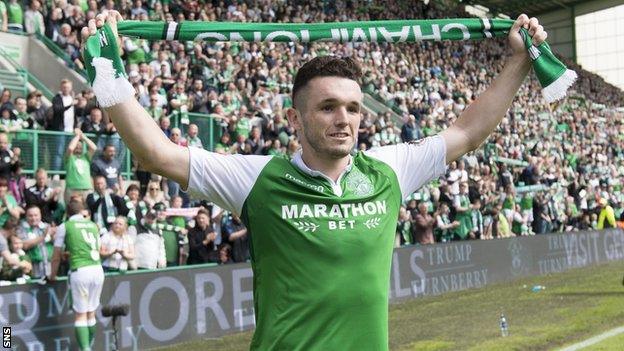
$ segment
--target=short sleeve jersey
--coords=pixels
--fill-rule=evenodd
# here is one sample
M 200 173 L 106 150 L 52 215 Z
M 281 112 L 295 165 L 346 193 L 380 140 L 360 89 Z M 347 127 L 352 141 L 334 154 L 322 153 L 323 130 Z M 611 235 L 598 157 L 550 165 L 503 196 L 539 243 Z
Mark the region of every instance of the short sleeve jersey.
M 90 167 L 90 160 L 88 155 L 84 154 L 78 157 L 72 154 L 66 158 L 65 166 L 66 168 L 66 188 L 74 190 L 87 190 L 92 188 L 91 172 Z
M 392 253 L 398 214 L 402 199 L 432 179 L 444 173 L 446 148 L 442 137 L 435 136 L 416 143 L 387 146 L 356 154 L 345 171 L 336 182 L 307 167 L 298 153 L 291 161 L 279 157 L 263 156 L 221 155 L 190 147 L 190 168 L 189 191 L 241 216 L 249 231 L 251 261 L 254 274 L 254 298 L 256 329 L 251 345 L 252 350 L 280 349 L 291 350 L 386 350 L 388 346 L 388 296 Z
M 70 253 L 70 268 L 72 271 L 82 267 L 101 264 L 99 252 L 100 248 L 100 242 L 99 229 L 95 223 L 78 215 L 71 217 L 57 228 L 54 246 L 59 247 L 65 246 L 66 250 Z
M 24 13 L 20 3 L 9 3 L 7 10 L 8 20 L 8 24 L 13 24 L 22 25 L 23 21 L 23 15 Z

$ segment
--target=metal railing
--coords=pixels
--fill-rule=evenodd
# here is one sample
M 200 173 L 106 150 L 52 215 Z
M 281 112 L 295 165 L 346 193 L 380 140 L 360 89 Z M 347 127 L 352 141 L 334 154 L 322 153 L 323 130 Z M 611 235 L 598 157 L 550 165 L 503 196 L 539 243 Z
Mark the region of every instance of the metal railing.
M 16 90 L 21 89 L 20 93 L 25 97 L 27 96 L 28 92 L 28 82 L 41 92 L 47 99 L 51 100 L 54 94 L 37 78 L 26 69 L 13 59 L 4 49 L 0 47 L 0 55 L 16 69 L 18 75 L 22 77 L 23 86 L 16 86 Z M 13 73 L 7 70 L 3 70 L 4 74 Z
M 43 130 L 22 129 L 18 131 L 8 133 L 11 147 L 19 147 L 21 151 L 22 174 L 33 174 L 39 167 L 47 170 L 49 174 L 65 175 L 64 162 L 64 157 L 68 144 L 74 136 L 74 133 Z M 172 126 L 180 128 L 183 134 L 187 134 L 189 124 L 195 124 L 197 124 L 199 131 L 198 137 L 202 140 L 203 147 L 208 150 L 214 150 L 216 144 L 220 139 L 222 127 L 217 119 L 209 115 L 197 113 L 188 113 L 189 123 L 182 123 L 180 114 L 174 113 L 168 116 L 171 120 Z M 133 176 L 131 153 L 118 135 L 98 134 L 86 133 L 85 135 L 98 146 L 98 150 L 102 150 L 107 144 L 113 144 L 116 148 L 117 153 L 116 158 L 121 161 L 122 167 L 121 173 L 124 178 L 129 179 Z
M 22 130 L 8 133 L 11 147 L 19 147 L 21 151 L 20 160 L 22 163 L 22 174 L 33 174 L 39 168 L 43 168 L 47 170 L 49 174 L 65 175 L 64 162 L 64 156 L 68 145 L 74 136 L 74 133 L 52 131 L 24 129 Z M 132 169 L 131 154 L 121 139 L 118 135 L 96 134 L 84 134 L 98 146 L 98 150 L 102 150 L 106 144 L 110 144 L 115 145 L 117 154 L 116 155 L 117 159 L 121 161 L 122 166 L 121 173 L 126 179 L 130 179 L 133 174 Z M 87 145 L 82 145 L 85 149 Z

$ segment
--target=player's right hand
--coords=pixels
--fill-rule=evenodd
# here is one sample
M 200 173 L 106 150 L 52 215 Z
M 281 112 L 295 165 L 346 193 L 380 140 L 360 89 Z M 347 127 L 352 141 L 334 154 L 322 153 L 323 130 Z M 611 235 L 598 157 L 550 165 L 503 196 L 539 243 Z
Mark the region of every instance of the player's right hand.
M 108 23 L 112 31 L 115 35 L 119 42 L 119 38 L 117 28 L 117 22 L 124 20 L 121 15 L 118 11 L 112 10 L 105 10 L 99 14 L 93 19 L 89 20 L 88 25 L 82 28 L 81 33 L 82 43 L 81 48 L 81 52 L 87 40 L 90 36 L 95 35 L 98 29 L 102 27 L 106 23 Z

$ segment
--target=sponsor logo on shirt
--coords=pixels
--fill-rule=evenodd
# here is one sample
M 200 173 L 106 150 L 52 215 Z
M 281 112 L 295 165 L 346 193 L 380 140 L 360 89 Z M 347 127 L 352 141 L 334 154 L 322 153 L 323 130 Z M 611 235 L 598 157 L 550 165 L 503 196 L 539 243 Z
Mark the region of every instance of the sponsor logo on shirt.
M 324 190 L 323 186 L 319 185 L 311 184 L 293 176 L 289 173 L 285 173 L 285 178 L 296 183 L 320 192 L 324 192 Z
M 332 204 L 334 205 L 320 204 L 298 204 L 282 205 L 281 210 L 282 219 L 288 220 L 292 220 L 292 224 L 298 229 L 304 232 L 315 232 L 321 225 L 315 220 L 327 218 L 327 229 L 332 230 L 355 229 L 359 217 L 366 217 L 361 219 L 361 224 L 368 229 L 373 229 L 381 225 L 381 220 L 380 216 L 387 214 L 387 205 L 385 200 L 382 201 L 374 201 L 354 203 Z
M 373 201 L 367 202 L 335 204 L 331 205 L 321 204 L 304 204 L 300 205 L 296 204 L 286 205 L 282 205 L 282 219 L 289 219 L 316 218 L 349 218 L 363 216 L 371 216 L 385 214 L 387 213 L 387 206 L 385 200 L 381 201 Z

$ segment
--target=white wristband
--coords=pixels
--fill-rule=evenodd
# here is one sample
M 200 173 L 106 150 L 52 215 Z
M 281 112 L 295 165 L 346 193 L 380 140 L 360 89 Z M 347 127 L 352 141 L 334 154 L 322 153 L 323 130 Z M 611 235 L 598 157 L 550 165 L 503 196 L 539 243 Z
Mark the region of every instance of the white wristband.
M 95 69 L 96 73 L 93 83 L 93 91 L 100 106 L 105 108 L 113 106 L 129 100 L 135 96 L 135 90 L 128 80 L 123 77 L 116 77 L 116 72 L 112 65 L 112 61 L 106 58 L 101 57 L 97 57 L 92 59 L 92 64 Z

